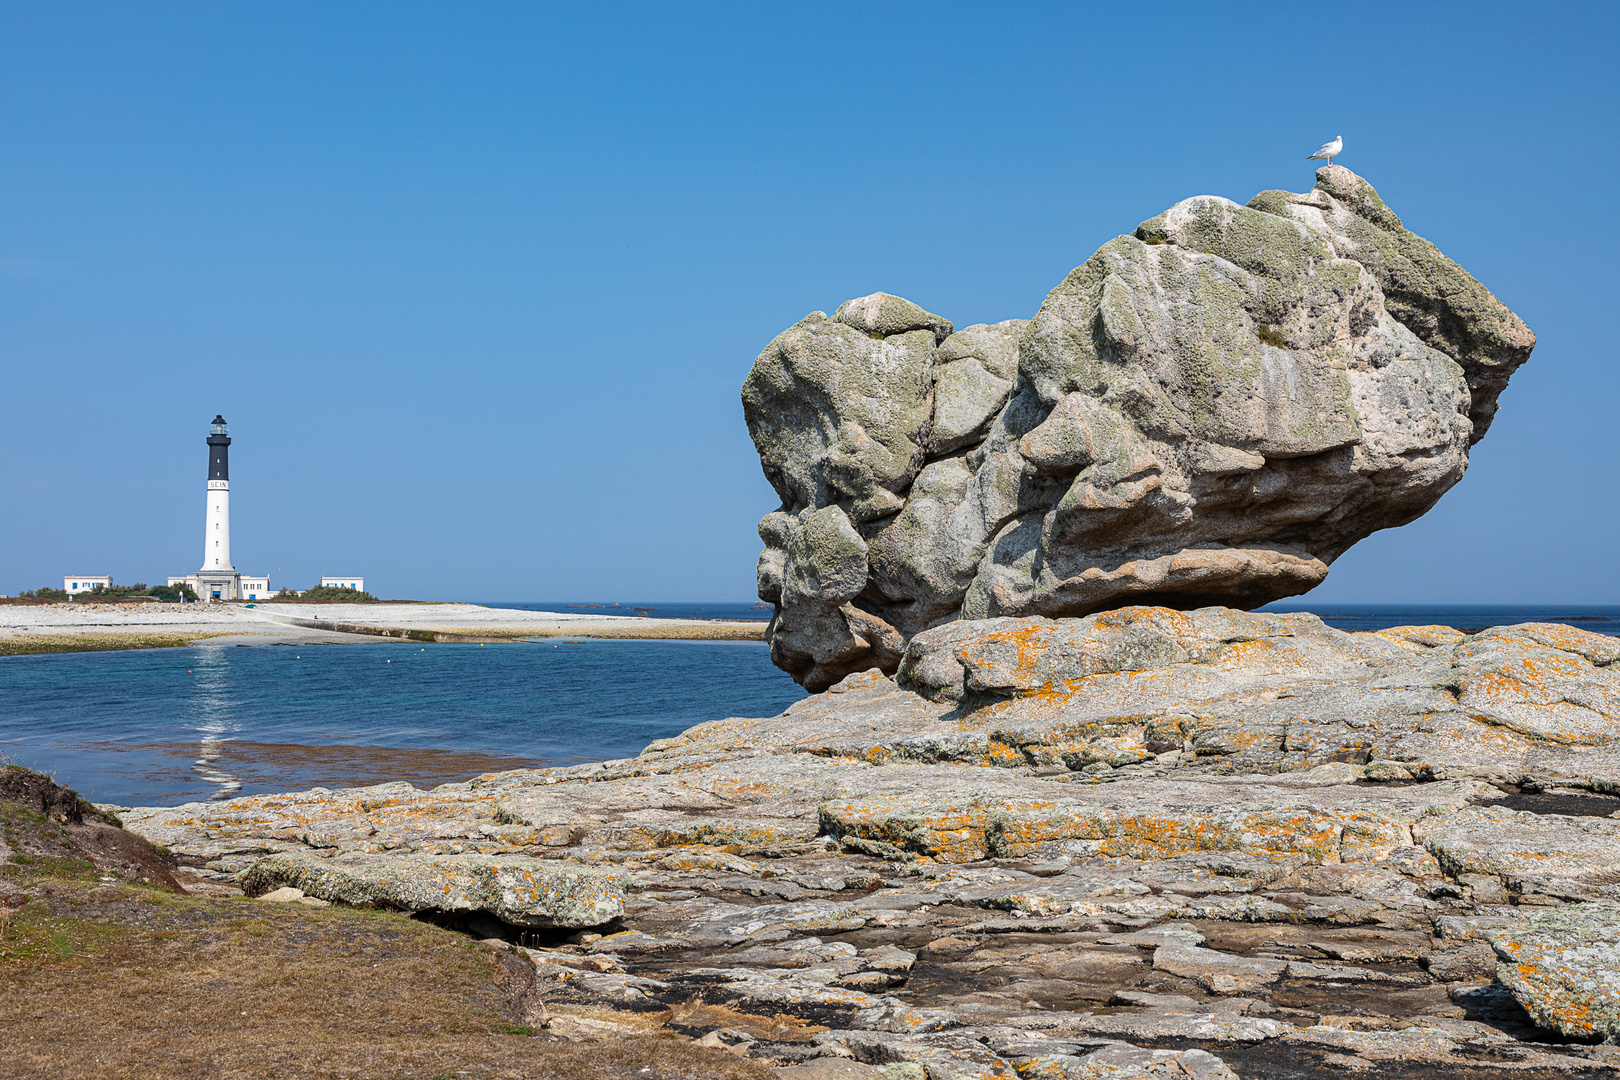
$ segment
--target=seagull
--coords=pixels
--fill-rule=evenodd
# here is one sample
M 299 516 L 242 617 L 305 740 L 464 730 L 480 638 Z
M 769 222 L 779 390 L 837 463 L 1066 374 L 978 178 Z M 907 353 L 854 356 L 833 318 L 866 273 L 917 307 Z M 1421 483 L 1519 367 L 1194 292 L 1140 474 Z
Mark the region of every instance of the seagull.
M 1311 160 L 1325 159 L 1331 164 L 1333 158 L 1342 152 L 1343 146 L 1342 136 L 1336 136 L 1334 140 L 1324 145 L 1306 159 Z

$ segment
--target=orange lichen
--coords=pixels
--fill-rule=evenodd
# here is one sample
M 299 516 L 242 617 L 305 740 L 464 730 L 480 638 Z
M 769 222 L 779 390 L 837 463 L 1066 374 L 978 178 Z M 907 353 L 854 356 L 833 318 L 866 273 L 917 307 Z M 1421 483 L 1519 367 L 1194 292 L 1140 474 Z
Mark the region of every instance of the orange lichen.
M 1240 850 L 1273 855 L 1303 853 L 1322 861 L 1377 858 L 1412 841 L 1402 822 L 1355 810 L 1146 811 L 1068 804 L 1057 799 L 981 797 L 964 803 L 922 809 L 906 805 L 906 795 L 890 794 L 822 804 L 822 821 L 840 833 L 883 842 L 952 862 L 971 861 L 987 856 L 1022 857 L 1052 842 L 1086 841 L 1098 855 L 1144 858 L 1165 858 L 1196 851 Z

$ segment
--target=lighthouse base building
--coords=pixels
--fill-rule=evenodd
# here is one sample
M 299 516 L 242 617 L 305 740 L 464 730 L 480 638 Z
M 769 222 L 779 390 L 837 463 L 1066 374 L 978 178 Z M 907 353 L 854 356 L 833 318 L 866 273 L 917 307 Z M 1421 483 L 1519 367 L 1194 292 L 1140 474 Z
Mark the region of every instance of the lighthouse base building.
M 186 585 L 202 600 L 243 600 L 250 601 L 266 599 L 273 595 L 268 577 L 237 574 L 223 575 L 200 573 L 190 575 L 169 577 L 167 581 L 170 587 Z

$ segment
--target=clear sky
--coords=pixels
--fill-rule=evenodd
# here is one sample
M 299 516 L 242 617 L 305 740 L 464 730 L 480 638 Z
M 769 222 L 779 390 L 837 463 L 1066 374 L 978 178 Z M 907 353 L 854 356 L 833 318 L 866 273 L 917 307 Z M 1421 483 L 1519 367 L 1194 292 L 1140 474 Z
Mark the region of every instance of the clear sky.
M 776 506 L 743 425 L 738 388 L 770 337 L 805 314 L 878 289 L 905 296 L 961 325 L 1032 315 L 1047 291 L 1102 243 L 1186 196 L 1310 188 L 1315 147 L 1342 133 L 1345 164 L 1373 182 L 1404 221 L 1471 270 L 1540 336 L 1463 482 L 1420 522 L 1364 540 L 1311 598 L 1331 602 L 1620 602 L 1616 224 L 1616 4 L 1015 4 L 51 3 L 0 3 L 0 593 L 94 572 L 150 582 L 200 565 L 207 422 L 219 411 L 231 422 L 234 562 L 281 585 L 358 572 L 383 596 L 469 599 L 750 600 L 759 517 Z

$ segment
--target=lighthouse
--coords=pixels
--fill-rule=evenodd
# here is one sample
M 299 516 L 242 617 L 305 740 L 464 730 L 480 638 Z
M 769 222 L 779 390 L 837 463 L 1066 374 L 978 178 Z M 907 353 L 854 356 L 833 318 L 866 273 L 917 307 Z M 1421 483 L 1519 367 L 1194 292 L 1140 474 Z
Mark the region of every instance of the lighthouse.
M 209 468 L 207 486 L 207 511 L 205 525 L 205 547 L 201 573 L 234 573 L 230 553 L 230 535 L 228 457 L 230 442 L 226 421 L 218 413 L 212 423 L 207 442 L 209 449 Z
M 268 598 L 270 594 L 268 576 L 244 575 L 237 571 L 232 563 L 229 488 L 229 449 L 231 442 L 223 415 L 215 415 L 206 440 L 209 457 L 205 522 L 204 554 L 201 568 L 194 574 L 167 579 L 170 585 L 188 584 L 201 600 L 256 600 Z

